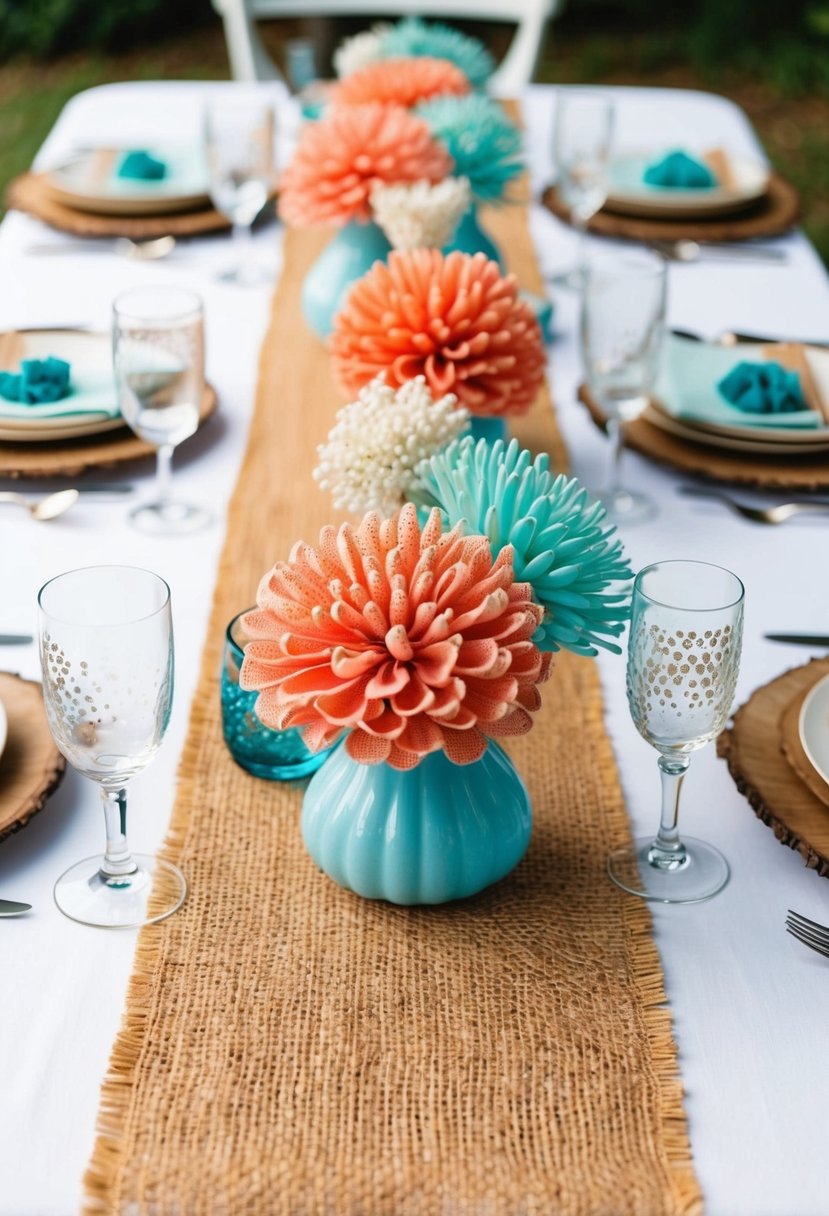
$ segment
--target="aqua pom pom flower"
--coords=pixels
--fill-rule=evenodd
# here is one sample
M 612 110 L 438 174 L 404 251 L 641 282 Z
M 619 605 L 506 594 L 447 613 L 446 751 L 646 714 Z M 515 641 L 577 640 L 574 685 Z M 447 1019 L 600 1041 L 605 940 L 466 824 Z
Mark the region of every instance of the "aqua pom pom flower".
M 544 608 L 544 617 L 532 640 L 544 651 L 569 650 L 580 655 L 595 656 L 599 646 L 618 654 L 621 648 L 611 640 L 621 634 L 629 614 L 629 593 L 617 583 L 631 579 L 632 572 L 614 528 L 607 526 L 606 511 L 600 502 L 591 501 L 579 481 L 551 473 L 546 453 L 534 458 L 513 439 L 507 447 L 501 439 L 493 444 L 465 436 L 420 465 L 417 473 L 424 490 L 416 495 L 420 503 L 439 506 L 450 527 L 463 522 L 465 532 L 485 534 L 495 555 L 507 544 L 513 546 L 515 579 L 531 584 L 536 601 Z
M 461 97 L 447 96 L 420 103 L 415 112 L 426 121 L 434 137 L 444 144 L 455 163 L 454 175 L 469 178 L 473 196 L 478 202 L 497 202 L 502 199 L 509 183 L 523 172 L 521 131 L 508 118 L 499 104 L 486 96 L 472 93 Z
M 493 57 L 481 42 L 443 23 L 427 23 L 417 17 L 409 17 L 386 29 L 381 36 L 380 53 L 383 58 L 394 58 L 426 56 L 450 61 L 460 68 L 475 89 L 482 89 L 493 72 L 495 64 Z

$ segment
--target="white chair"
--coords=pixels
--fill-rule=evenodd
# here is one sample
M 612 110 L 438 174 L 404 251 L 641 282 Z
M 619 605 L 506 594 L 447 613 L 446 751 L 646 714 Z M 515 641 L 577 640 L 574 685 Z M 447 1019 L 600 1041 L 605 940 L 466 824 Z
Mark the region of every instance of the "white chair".
M 255 20 L 281 17 L 364 16 L 375 20 L 394 11 L 400 15 L 434 16 L 444 20 L 463 18 L 479 20 L 516 22 L 516 30 L 506 55 L 492 77 L 490 92 L 502 97 L 515 96 L 532 79 L 548 22 L 559 8 L 560 0 L 432 0 L 431 12 L 424 11 L 426 5 L 415 0 L 342 0 L 269 0 L 213 0 L 214 7 L 223 19 L 232 75 L 235 80 L 252 81 L 282 78 L 256 32 Z

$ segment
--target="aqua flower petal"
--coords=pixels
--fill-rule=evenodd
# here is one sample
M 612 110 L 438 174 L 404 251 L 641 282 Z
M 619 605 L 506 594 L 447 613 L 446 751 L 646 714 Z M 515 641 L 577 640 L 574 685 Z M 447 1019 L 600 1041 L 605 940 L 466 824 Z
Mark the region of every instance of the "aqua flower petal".
M 473 198 L 480 202 L 497 202 L 502 199 L 509 183 L 521 174 L 524 168 L 521 133 L 497 102 L 483 95 L 474 93 L 462 97 L 448 96 L 435 98 L 418 106 L 415 113 L 426 121 L 436 139 L 444 144 L 455 162 L 454 175 L 469 179 Z
M 483 89 L 494 70 L 495 60 L 482 42 L 440 22 L 427 23 L 417 17 L 409 17 L 398 22 L 382 34 L 380 49 L 383 58 L 425 56 L 452 61 L 465 75 L 474 89 Z

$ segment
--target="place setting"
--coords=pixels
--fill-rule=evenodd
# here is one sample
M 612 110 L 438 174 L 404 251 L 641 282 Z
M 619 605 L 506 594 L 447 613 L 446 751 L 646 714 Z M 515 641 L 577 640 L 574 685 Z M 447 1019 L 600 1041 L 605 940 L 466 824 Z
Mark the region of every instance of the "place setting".
M 613 101 L 605 94 L 580 91 L 558 97 L 554 125 L 553 159 L 557 180 L 543 191 L 542 203 L 556 216 L 583 232 L 651 244 L 670 260 L 688 263 L 703 259 L 782 264 L 786 254 L 774 245 L 748 244 L 787 233 L 798 219 L 799 201 L 794 187 L 759 161 L 719 147 L 697 149 L 680 145 L 631 149 L 616 144 Z

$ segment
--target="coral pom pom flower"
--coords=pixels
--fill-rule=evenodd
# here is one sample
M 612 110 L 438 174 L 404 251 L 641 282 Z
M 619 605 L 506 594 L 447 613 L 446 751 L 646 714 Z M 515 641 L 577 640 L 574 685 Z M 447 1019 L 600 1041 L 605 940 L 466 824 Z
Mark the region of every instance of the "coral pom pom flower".
M 497 264 L 481 253 L 470 255 L 455 251 L 445 256 L 434 249 L 390 253 L 387 264 L 378 263 L 351 288 L 344 306 L 336 318 L 331 344 L 334 373 L 345 393 L 353 397 L 363 385 L 385 370 L 388 383 L 396 386 L 423 374 L 434 396 L 454 393 L 461 404 L 478 416 L 494 416 L 525 413 L 534 400 L 544 376 L 545 358 L 540 329 L 530 307 L 519 299 L 514 276 L 502 276 Z
M 399 106 L 369 105 L 330 109 L 321 121 L 304 126 L 295 155 L 280 183 L 279 213 L 288 225 L 299 228 L 341 226 L 352 220 L 367 221 L 371 218 L 370 195 L 376 185 L 386 183 L 439 182 L 451 172 L 451 159 L 445 149 L 432 138 L 426 123 Z
M 528 585 L 514 582 L 511 547 L 504 547 L 493 561 L 488 538 L 442 532 L 440 513 L 435 509 L 421 531 L 415 506 L 409 504 L 392 520 L 367 513 L 359 527 L 324 527 L 317 550 L 301 542 L 294 546 L 289 562 L 279 562 L 260 584 L 257 609 L 245 617 L 245 628 L 256 639 L 247 645 L 240 680 L 242 687 L 260 692 L 255 709 L 262 722 L 273 729 L 300 727 L 312 751 L 330 746 L 344 731 L 350 731 L 345 745 L 352 758 L 367 765 L 385 761 L 397 769 L 413 768 L 429 752 L 443 750 L 454 764 L 473 763 L 485 752 L 488 738 L 526 733 L 532 726 L 531 712 L 541 705 L 537 685 L 549 675 L 550 660 L 531 641 L 542 616 Z
M 423 101 L 439 96 L 450 95 L 460 96 L 470 92 L 470 83 L 462 71 L 448 60 L 425 57 L 388 59 L 373 63 L 345 78 L 332 90 L 331 103 L 337 107 L 374 102 L 412 107 Z

